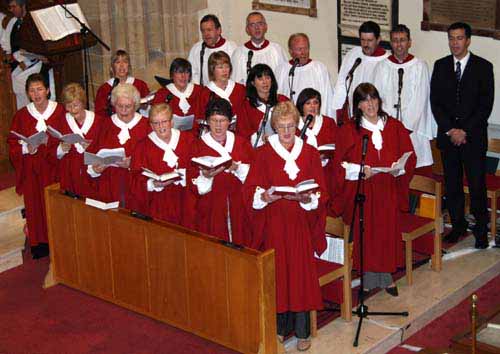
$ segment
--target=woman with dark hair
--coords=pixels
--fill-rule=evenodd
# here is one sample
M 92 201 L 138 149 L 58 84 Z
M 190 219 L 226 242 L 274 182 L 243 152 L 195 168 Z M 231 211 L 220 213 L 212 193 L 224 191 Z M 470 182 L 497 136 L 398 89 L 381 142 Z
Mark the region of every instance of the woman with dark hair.
M 222 51 L 218 51 L 211 54 L 208 59 L 208 75 L 210 80 L 206 86 L 203 89 L 200 100 L 200 105 L 201 109 L 205 109 L 209 100 L 216 96 L 231 102 L 233 112 L 237 117 L 246 96 L 245 86 L 235 82 L 231 79 L 232 67 L 231 60 L 228 54 Z
M 216 97 L 208 103 L 206 111 L 206 120 L 209 126 L 209 132 L 203 134 L 193 147 L 192 156 L 197 157 L 221 157 L 230 160 L 230 165 L 224 164 L 219 167 L 211 168 L 204 168 L 193 164 L 188 172 L 188 182 L 192 190 L 197 196 L 196 230 L 200 231 L 234 243 L 247 245 L 249 241 L 250 231 L 247 214 L 244 206 L 241 192 L 249 170 L 253 155 L 253 151 L 247 141 L 231 132 L 228 129 L 233 114 L 230 103 L 223 99 Z
M 139 79 L 130 76 L 131 72 L 131 66 L 130 55 L 123 48 L 116 51 L 111 60 L 111 73 L 112 77 L 102 85 L 98 89 L 95 100 L 95 108 L 94 110 L 97 115 L 105 117 L 109 117 L 115 112 L 111 102 L 111 92 L 119 83 L 128 83 L 134 85 L 140 93 L 141 98 L 146 97 L 150 92 L 146 83 Z
M 157 91 L 153 100 L 152 104 L 166 103 L 171 106 L 173 113 L 173 127 L 182 130 L 192 130 L 196 133 L 198 132 L 198 124 L 196 121 L 197 118 L 203 119 L 203 111 L 200 107 L 200 98 L 202 90 L 201 86 L 191 83 L 192 75 L 192 67 L 190 62 L 183 58 L 175 58 L 170 65 L 170 77 L 172 82 Z
M 345 222 L 350 223 L 356 191 L 356 186 L 361 162 L 363 137 L 367 136 L 368 140 L 364 172 L 364 192 L 366 199 L 364 206 L 364 290 L 370 290 L 374 288 L 385 288 L 388 293 L 394 296 L 398 295 L 397 288 L 392 279 L 391 275 L 402 260 L 403 252 L 399 219 L 400 212 L 408 210 L 408 197 L 409 183 L 412 177 L 416 162 L 415 156 L 408 130 L 397 120 L 389 116 L 383 111 L 380 96 L 373 84 L 363 83 L 356 87 L 353 94 L 353 104 L 354 118 L 341 129 L 342 133 L 337 136 L 336 150 L 334 160 L 334 193 L 331 199 L 334 214 L 343 216 Z M 372 172 L 374 167 L 390 167 L 407 152 L 411 152 L 403 170 L 393 174 Z M 359 229 L 355 223 L 354 256 L 354 267 L 359 269 L 360 254 L 359 249 Z
M 48 255 L 48 241 L 44 197 L 44 188 L 57 180 L 58 162 L 56 155 L 58 140 L 49 135 L 48 140 L 38 146 L 27 143 L 11 132 L 27 137 L 46 131 L 48 126 L 58 127 L 64 116 L 64 106 L 48 99 L 50 93 L 48 83 L 41 74 L 31 74 L 26 81 L 26 92 L 31 101 L 28 105 L 16 112 L 13 118 L 8 139 L 10 160 L 15 168 L 16 178 L 16 192 L 23 195 L 28 229 L 28 236 L 33 258 L 40 258 Z
M 237 125 L 237 133 L 243 137 L 250 140 L 253 146 L 262 146 L 267 140 L 267 136 L 274 134 L 270 126 L 270 119 L 272 112 L 274 106 L 279 102 L 288 101 L 287 97 L 277 94 L 277 81 L 271 68 L 265 64 L 257 64 L 251 68 L 247 79 L 246 88 L 246 99 L 242 106 Z M 266 127 L 262 128 L 262 123 L 265 117 L 267 121 Z M 268 116 L 264 117 L 267 110 Z
M 322 302 L 318 278 L 314 261 L 314 252 L 321 254 L 326 248 L 324 228 L 320 230 L 316 227 L 322 215 L 318 211 L 326 204 L 327 196 L 319 154 L 317 150 L 296 136 L 296 130 L 300 117 L 295 106 L 291 101 L 277 103 L 273 112 L 271 122 L 277 133 L 269 137 L 268 143 L 256 150 L 255 157 L 244 191 L 246 205 L 253 210 L 251 247 L 260 250 L 275 249 L 276 298 L 278 337 L 281 342 L 293 329 L 298 339 L 297 348 L 302 351 L 310 347 L 310 326 L 309 311 L 322 309 Z M 277 186 L 294 186 L 309 180 L 315 180 L 316 188 L 300 193 L 278 194 Z

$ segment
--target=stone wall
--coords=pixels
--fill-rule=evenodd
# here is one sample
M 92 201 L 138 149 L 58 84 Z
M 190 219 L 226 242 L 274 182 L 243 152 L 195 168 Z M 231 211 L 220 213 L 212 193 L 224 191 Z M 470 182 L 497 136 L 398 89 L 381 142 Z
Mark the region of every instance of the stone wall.
M 193 44 L 199 40 L 198 11 L 207 8 L 207 0 L 87 0 L 79 2 L 92 30 L 101 37 L 103 41 L 110 46 L 111 51 L 107 51 L 99 44 L 90 50 L 92 78 L 91 96 L 95 96 L 98 87 L 110 77 L 110 58 L 117 49 L 124 49 L 130 53 L 133 75 L 147 82 L 152 90 L 157 89 L 159 86 L 154 79 L 154 75 L 168 77 L 168 69 L 171 61 L 176 57 L 187 57 L 189 50 Z

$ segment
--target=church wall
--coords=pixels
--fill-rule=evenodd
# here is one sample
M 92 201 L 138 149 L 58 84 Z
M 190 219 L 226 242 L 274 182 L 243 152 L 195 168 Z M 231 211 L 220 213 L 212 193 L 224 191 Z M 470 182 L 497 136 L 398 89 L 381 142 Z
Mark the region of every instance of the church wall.
M 311 38 L 311 57 L 320 60 L 326 64 L 334 81 L 336 80 L 337 66 L 337 31 L 336 27 L 337 11 L 337 0 L 318 0 L 318 18 L 312 18 L 305 16 L 266 11 L 262 11 L 266 17 L 268 24 L 268 39 L 280 43 L 285 49 L 289 35 L 295 32 L 306 32 Z M 427 61 L 431 69 L 435 60 L 449 54 L 446 32 L 420 31 L 423 9 L 423 0 L 399 0 L 399 22 L 407 25 L 411 30 L 413 41 L 412 53 L 417 56 Z M 251 0 L 208 0 L 208 8 L 199 12 L 199 18 L 208 13 L 214 13 L 220 17 L 223 27 L 223 34 L 228 38 L 239 43 L 246 41 L 248 37 L 245 32 L 245 16 L 251 11 Z M 482 37 L 473 36 L 470 48 L 472 52 L 485 58 L 494 64 L 496 83 L 495 105 L 489 123 L 495 125 L 500 125 L 500 41 Z

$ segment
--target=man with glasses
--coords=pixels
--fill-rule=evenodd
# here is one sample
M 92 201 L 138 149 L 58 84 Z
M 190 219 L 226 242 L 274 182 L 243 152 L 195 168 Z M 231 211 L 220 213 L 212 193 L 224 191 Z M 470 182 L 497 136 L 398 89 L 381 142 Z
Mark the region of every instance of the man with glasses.
M 237 47 L 232 56 L 233 71 L 232 78 L 237 83 L 246 84 L 248 72 L 255 65 L 261 63 L 269 65 L 274 72 L 279 63 L 286 62 L 286 54 L 282 47 L 276 43 L 268 41 L 265 37 L 268 28 L 264 16 L 259 12 L 251 12 L 246 19 L 246 32 L 251 38 L 244 45 Z

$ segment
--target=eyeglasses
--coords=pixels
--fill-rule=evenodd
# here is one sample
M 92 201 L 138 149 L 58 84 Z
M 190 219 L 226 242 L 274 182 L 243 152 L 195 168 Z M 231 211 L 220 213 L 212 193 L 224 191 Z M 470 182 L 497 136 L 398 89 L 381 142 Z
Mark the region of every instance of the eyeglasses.
M 296 129 L 296 125 L 285 125 L 287 126 L 281 125 L 277 125 L 276 128 L 279 131 L 283 132 L 287 132 L 294 131 Z
M 83 103 L 79 101 L 74 101 L 69 103 L 68 103 L 64 106 L 68 109 L 70 109 L 81 108 L 83 105 Z
M 209 119 L 209 123 L 215 125 L 222 125 L 226 123 L 229 123 L 229 120 L 227 119 Z
M 150 124 L 155 127 L 164 126 L 171 122 L 171 120 L 163 120 L 161 121 L 150 121 Z
M 127 110 L 135 108 L 133 104 L 115 104 L 116 108 L 123 109 Z

